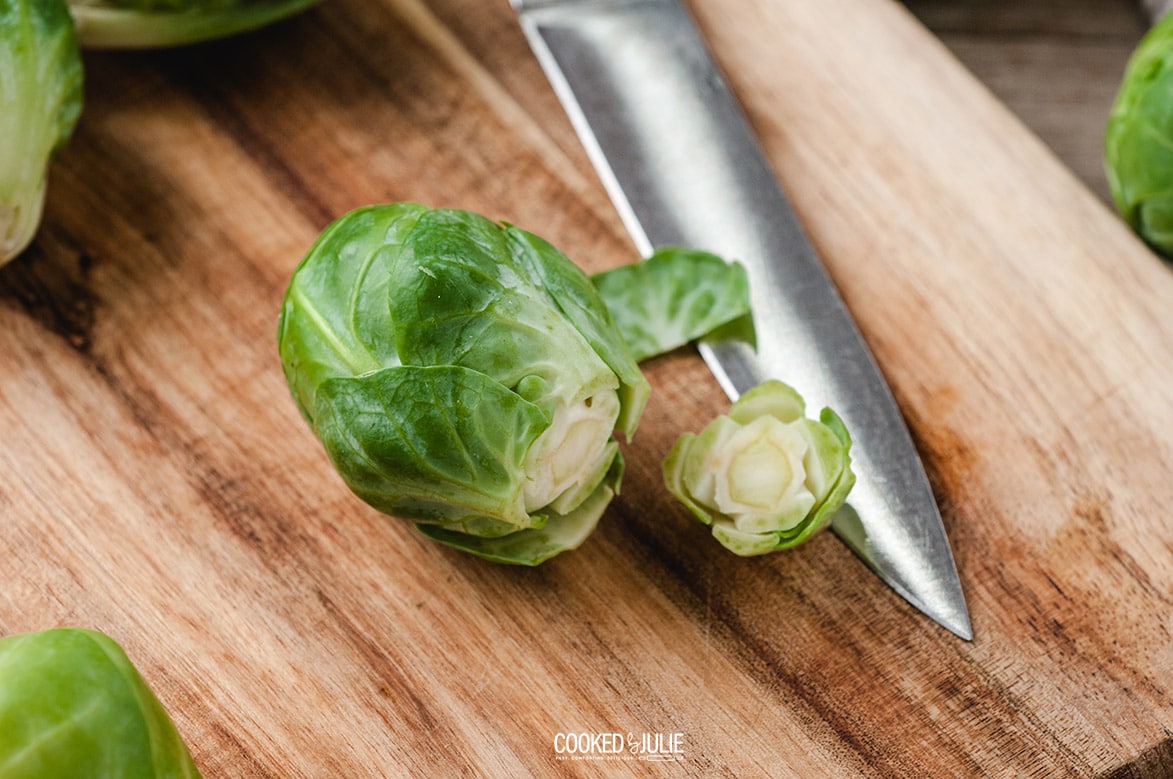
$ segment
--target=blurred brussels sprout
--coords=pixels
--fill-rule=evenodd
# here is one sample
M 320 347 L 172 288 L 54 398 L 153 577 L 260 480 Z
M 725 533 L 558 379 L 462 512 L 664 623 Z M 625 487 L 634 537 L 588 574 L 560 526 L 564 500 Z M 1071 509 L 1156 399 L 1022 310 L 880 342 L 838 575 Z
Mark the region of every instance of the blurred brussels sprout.
M 1105 168 L 1112 197 L 1118 211 L 1129 224 L 1153 249 L 1167 257 L 1173 256 L 1173 13 L 1165 16 L 1147 33 L 1129 59 L 1106 125 L 1104 144 Z
M 104 633 L 76 628 L 63 628 L 13 635 L 0 639 L 0 778 L 17 779 L 197 779 L 200 775 L 183 741 L 165 710 L 119 645 Z
M 49 162 L 51 155 L 68 141 L 82 108 L 83 70 L 70 15 L 64 0 L 0 0 L 0 264 L 4 264 L 24 250 L 34 237 L 42 218 Z
M 666 487 L 701 520 L 712 528 L 712 535 L 729 550 L 741 556 L 759 555 L 797 545 L 827 525 L 833 514 L 842 506 L 856 479 L 850 465 L 850 436 L 836 413 L 825 408 L 817 421 L 805 417 L 805 402 L 795 390 L 780 381 L 768 380 L 740 396 L 727 413 L 714 419 L 700 434 L 684 433 L 676 442 L 662 465 Z
M 220 38 L 256 29 L 293 15 L 315 4 L 321 0 L 69 0 L 69 5 L 76 22 L 78 39 L 84 48 L 159 48 L 193 43 Z

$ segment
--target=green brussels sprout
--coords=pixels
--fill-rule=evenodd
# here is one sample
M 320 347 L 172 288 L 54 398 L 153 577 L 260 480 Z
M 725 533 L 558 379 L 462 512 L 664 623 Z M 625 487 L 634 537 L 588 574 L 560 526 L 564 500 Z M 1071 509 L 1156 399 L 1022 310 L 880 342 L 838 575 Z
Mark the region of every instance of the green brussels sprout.
M 531 233 L 468 212 L 403 203 L 363 207 L 339 218 L 323 232 L 291 277 L 280 316 L 277 345 L 290 391 L 344 481 L 356 495 L 382 512 L 415 521 L 421 532 L 438 541 L 498 562 L 533 565 L 580 544 L 593 529 L 619 487 L 624 465 L 613 432 L 632 436 L 651 389 L 588 277 L 557 249 Z
M 121 779 L 196 779 L 201 776 L 169 715 L 118 644 L 103 633 L 79 628 L 60 628 L 45 631 L 12 635 L 0 639 L 0 776 L 4 779 L 89 779 L 93 777 L 117 777 Z
M 728 414 L 717 417 L 700 434 L 686 433 L 679 437 L 662 465 L 666 487 L 704 523 L 711 526 L 713 536 L 725 547 L 740 556 L 753 556 L 796 546 L 827 525 L 856 482 L 849 455 L 850 437 L 840 418 L 831 409 L 823 409 L 818 421 L 806 418 L 804 400 L 794 389 L 780 381 L 768 380 L 745 393 L 733 404 Z
M 189 44 L 220 38 L 256 29 L 296 14 L 316 4 L 321 0 L 69 0 L 69 6 L 76 21 L 78 40 L 84 48 L 158 48 Z
M 69 139 L 81 112 L 83 75 L 82 65 L 69 12 L 64 0 L 0 0 L 0 266 L 14 258 L 30 244 L 42 220 L 49 160 Z
M 748 277 L 744 267 L 737 262 L 729 263 L 712 253 L 679 247 L 664 247 L 643 260 L 596 274 L 591 278 L 637 360 L 641 361 L 667 352 L 704 337 L 730 338 L 752 343 L 754 339 Z
M 1168 257 L 1173 256 L 1173 14 L 1168 14 L 1157 22 L 1147 33 L 1129 59 L 1106 125 L 1104 144 L 1105 168 L 1112 197 L 1118 211 L 1139 236 L 1156 251 Z

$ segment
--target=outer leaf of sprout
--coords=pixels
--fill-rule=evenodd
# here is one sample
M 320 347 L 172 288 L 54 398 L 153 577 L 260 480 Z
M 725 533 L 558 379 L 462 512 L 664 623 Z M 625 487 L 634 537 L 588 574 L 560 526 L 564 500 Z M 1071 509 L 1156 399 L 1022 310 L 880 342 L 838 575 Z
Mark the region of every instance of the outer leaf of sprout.
M 772 381 L 762 383 L 744 392 L 729 410 L 728 415 L 732 420 L 742 425 L 747 424 L 757 418 L 766 415 L 774 416 L 783 422 L 789 423 L 805 417 L 805 401 L 797 391 L 782 382 Z
M 497 535 L 533 526 L 524 504 L 526 454 L 550 423 L 541 409 L 481 373 L 459 366 L 396 366 L 353 377 L 336 377 L 322 383 L 315 400 L 315 428 L 333 463 L 349 487 L 366 502 L 385 513 L 441 524 L 475 523 L 483 534 Z
M 566 514 L 551 512 L 544 526 L 494 537 L 482 536 L 455 531 L 435 525 L 420 525 L 421 531 L 434 540 L 492 561 L 518 565 L 536 566 L 562 552 L 577 548 L 593 532 L 605 510 L 618 491 L 623 469 L 623 458 L 616 454 L 603 480 Z

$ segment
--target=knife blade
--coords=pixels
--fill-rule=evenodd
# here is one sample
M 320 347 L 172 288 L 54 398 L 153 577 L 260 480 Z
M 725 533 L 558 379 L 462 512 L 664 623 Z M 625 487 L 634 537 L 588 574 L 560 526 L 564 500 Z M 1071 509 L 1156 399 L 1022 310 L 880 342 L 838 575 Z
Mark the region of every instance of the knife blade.
M 511 0 L 526 36 L 640 253 L 645 256 L 661 245 L 687 245 L 739 260 L 749 271 L 752 308 L 758 334 L 756 351 L 741 343 L 700 343 L 700 353 L 731 400 L 769 377 L 794 385 L 814 407 L 829 406 L 839 413 L 853 437 L 852 455 L 858 479 L 847 506 L 836 515 L 831 528 L 869 568 L 906 600 L 956 635 L 972 640 L 972 628 L 949 542 L 923 466 L 889 387 L 763 155 L 748 122 L 685 8 L 676 0 Z

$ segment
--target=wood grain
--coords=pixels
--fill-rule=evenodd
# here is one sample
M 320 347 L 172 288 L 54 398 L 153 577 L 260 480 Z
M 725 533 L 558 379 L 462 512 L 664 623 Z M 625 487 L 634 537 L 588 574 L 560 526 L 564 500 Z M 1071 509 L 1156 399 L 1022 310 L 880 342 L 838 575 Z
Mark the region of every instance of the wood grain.
M 924 456 L 952 538 L 978 637 L 966 644 L 932 624 L 883 587 L 829 533 L 790 553 L 746 561 L 723 554 L 659 485 L 659 462 L 676 434 L 726 407 L 717 385 L 687 350 L 647 364 L 655 395 L 628 455 L 625 490 L 588 544 L 533 571 L 498 567 L 437 547 L 346 493 L 288 397 L 275 353 L 275 314 L 292 268 L 328 220 L 360 204 L 401 199 L 468 208 L 538 231 L 591 271 L 633 259 L 630 245 L 503 1 L 332 0 L 299 18 L 235 40 L 168 52 L 87 54 L 88 103 L 75 139 L 53 164 L 45 226 L 29 253 L 0 272 L 0 468 L 0 542 L 9 551 L 0 598 L 0 633 L 76 624 L 102 629 L 122 643 L 173 716 L 207 777 L 615 775 L 941 777 L 1162 776 L 1173 733 L 1173 535 L 1164 516 L 1173 499 L 1171 275 L 1070 171 L 901 6 L 888 0 L 756 0 L 692 5 L 796 207 L 892 383 Z M 683 733 L 681 764 L 559 760 L 553 745 L 558 732 Z
M 1008 0 L 905 0 L 904 5 L 948 46 L 951 52 L 1062 159 L 1089 188 L 1107 202 L 1110 196 L 1103 166 L 1103 130 L 1127 61 L 1150 22 L 1137 0 L 1035 0 L 1025 3 Z

